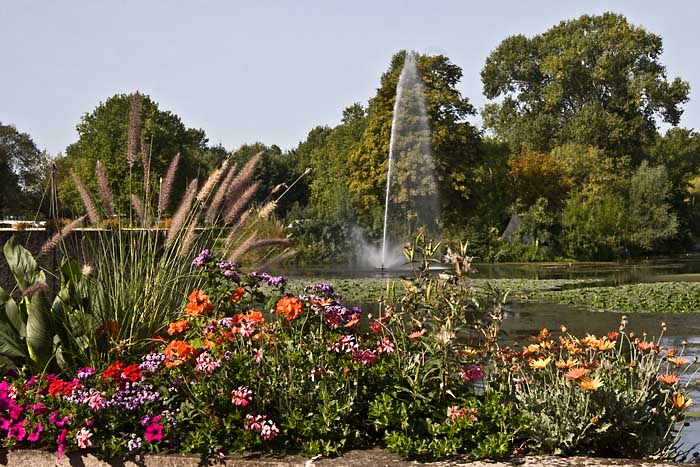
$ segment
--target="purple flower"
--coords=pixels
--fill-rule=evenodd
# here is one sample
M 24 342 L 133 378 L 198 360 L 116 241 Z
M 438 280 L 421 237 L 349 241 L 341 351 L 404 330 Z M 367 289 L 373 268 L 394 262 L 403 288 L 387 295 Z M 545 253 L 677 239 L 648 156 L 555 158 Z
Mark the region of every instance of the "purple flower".
M 287 282 L 286 278 L 282 276 L 272 276 L 266 273 L 252 272 L 249 276 L 259 279 L 263 281 L 268 285 L 272 287 L 280 287 L 284 286 Z
M 156 373 L 161 367 L 166 358 L 165 354 L 154 352 L 150 353 L 142 357 L 142 362 L 139 366 L 140 369 L 146 371 L 153 373 Z
M 236 282 L 240 281 L 239 280 L 239 274 L 238 269 L 240 268 L 240 264 L 227 261 L 217 263 L 217 266 L 225 277 L 229 278 Z
M 85 367 L 80 369 L 79 369 L 77 373 L 77 378 L 80 379 L 86 379 L 94 375 L 95 374 L 95 370 L 93 368 L 89 367 Z
M 208 249 L 204 249 L 199 254 L 192 262 L 192 265 L 196 267 L 201 267 L 209 261 L 210 261 L 212 257 L 212 252 Z
M 134 433 L 132 433 L 130 437 L 131 439 L 127 442 L 127 446 L 130 452 L 134 452 L 133 451 L 141 448 L 142 446 L 142 441 L 141 437 L 139 437 Z

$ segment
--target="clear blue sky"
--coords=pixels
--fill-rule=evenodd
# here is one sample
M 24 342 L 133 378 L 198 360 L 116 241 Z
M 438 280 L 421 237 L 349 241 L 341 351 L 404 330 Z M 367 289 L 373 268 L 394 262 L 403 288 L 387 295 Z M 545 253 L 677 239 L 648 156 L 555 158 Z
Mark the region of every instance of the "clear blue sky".
M 372 96 L 391 56 L 401 48 L 446 55 L 465 72 L 459 89 L 479 109 L 485 104 L 479 74 L 485 59 L 504 37 L 515 34 L 537 35 L 561 20 L 610 10 L 626 15 L 630 21 L 664 37 L 663 61 L 670 77 L 680 76 L 691 83 L 691 100 L 686 106 L 681 125 L 700 129 L 700 8 L 697 0 L 664 1 L 621 1 L 505 0 L 473 1 L 305 0 L 273 1 L 84 0 L 64 1 L 0 0 L 0 121 L 31 134 L 38 146 L 55 155 L 76 139 L 75 127 L 81 116 L 115 93 L 127 93 L 138 89 L 156 99 L 161 109 L 175 111 L 187 126 L 205 129 L 211 143 L 221 143 L 231 150 L 242 143 L 259 141 L 287 148 L 295 147 L 316 124 L 337 125 L 343 109 L 354 102 L 365 102 Z

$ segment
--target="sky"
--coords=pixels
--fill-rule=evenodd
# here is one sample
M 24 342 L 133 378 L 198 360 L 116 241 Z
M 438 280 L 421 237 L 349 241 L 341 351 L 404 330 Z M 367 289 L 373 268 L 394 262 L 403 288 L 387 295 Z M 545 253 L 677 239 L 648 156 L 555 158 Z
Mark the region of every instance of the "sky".
M 295 147 L 315 125 L 338 125 L 344 108 L 356 102 L 365 103 L 373 96 L 392 55 L 402 49 L 445 55 L 465 73 L 458 88 L 479 110 L 486 104 L 479 75 L 486 58 L 504 38 L 514 34 L 537 35 L 563 20 L 608 11 L 624 14 L 633 23 L 663 37 L 664 52 L 661 58 L 670 79 L 679 76 L 691 84 L 690 102 L 685 105 L 681 126 L 700 129 L 700 4 L 695 0 L 666 1 L 502 0 L 477 1 L 321 0 L 268 1 L 96 0 L 0 0 L 0 121 L 30 134 L 38 146 L 56 156 L 78 138 L 75 128 L 81 117 L 114 94 L 140 91 L 150 96 L 161 108 L 178 114 L 186 126 L 204 129 L 211 144 L 221 144 L 231 150 L 245 143 L 260 142 L 288 149 Z

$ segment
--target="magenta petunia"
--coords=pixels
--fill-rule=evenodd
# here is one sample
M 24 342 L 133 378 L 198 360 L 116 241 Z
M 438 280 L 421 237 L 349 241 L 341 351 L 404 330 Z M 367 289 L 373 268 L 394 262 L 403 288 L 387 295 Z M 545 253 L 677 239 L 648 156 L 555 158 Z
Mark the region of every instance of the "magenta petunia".
M 163 437 L 163 426 L 157 423 L 161 418 L 161 416 L 156 416 L 151 419 L 149 424 L 146 428 L 144 435 L 147 441 L 150 443 L 161 441 Z

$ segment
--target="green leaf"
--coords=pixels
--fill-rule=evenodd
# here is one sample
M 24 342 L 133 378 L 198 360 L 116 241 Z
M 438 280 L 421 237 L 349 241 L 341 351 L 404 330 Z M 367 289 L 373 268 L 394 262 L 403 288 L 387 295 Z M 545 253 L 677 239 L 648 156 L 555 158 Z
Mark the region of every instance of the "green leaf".
M 3 355 L 11 359 L 17 358 L 28 357 L 26 348 L 20 337 L 7 322 L 0 321 L 0 355 Z
M 15 278 L 20 289 L 23 291 L 28 287 L 34 284 L 40 278 L 37 269 L 37 264 L 34 258 L 29 251 L 17 243 L 14 235 L 4 244 L 3 251 L 9 267 Z M 43 282 L 46 282 L 44 277 Z
M 4 309 L 4 316 L 1 317 L 14 329 L 16 334 L 22 338 L 26 337 L 26 317 L 14 299 L 10 298 L 5 302 Z
M 27 345 L 31 359 L 42 368 L 48 361 L 53 352 L 53 325 L 50 314 L 50 307 L 47 296 L 42 292 L 31 297 L 27 321 Z

